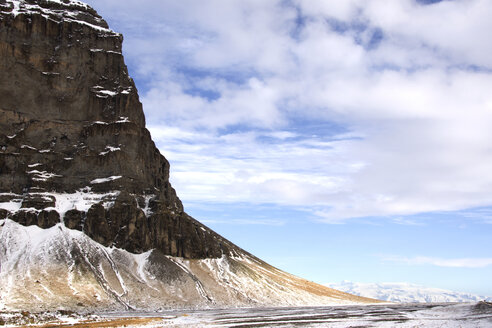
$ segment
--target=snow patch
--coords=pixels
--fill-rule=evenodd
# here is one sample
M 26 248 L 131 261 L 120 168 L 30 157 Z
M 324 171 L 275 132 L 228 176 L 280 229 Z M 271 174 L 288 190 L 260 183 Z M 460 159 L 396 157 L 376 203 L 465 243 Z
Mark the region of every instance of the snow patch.
M 122 178 L 122 176 L 109 176 L 111 177 L 101 178 L 95 179 L 90 182 L 92 184 L 98 184 L 113 181 Z
M 95 121 L 90 125 L 106 125 L 118 123 L 129 123 L 131 122 L 128 117 L 119 117 L 119 119 L 115 121 L 106 122 L 102 121 Z
M 47 0 L 50 2 L 59 3 L 57 4 L 65 5 L 69 4 L 70 5 L 74 5 L 85 8 L 86 10 L 88 7 L 88 5 L 80 1 L 74 0 L 69 0 L 68 2 L 65 0 Z
M 152 252 L 152 250 L 151 250 L 141 254 L 135 254 L 134 257 L 135 261 L 137 265 L 137 271 L 139 275 L 142 280 L 148 283 L 144 268 L 147 263 L 148 259 Z
M 138 207 L 142 210 L 147 218 L 149 218 L 152 214 L 153 213 L 151 209 L 150 208 L 150 200 L 156 196 L 154 195 L 148 195 L 144 196 L 144 206 L 142 209 L 138 204 L 138 200 L 137 203 Z
M 16 212 L 21 209 L 22 201 L 21 199 L 15 199 L 8 202 L 1 202 L 0 205 L 0 209 L 4 209 L 10 212 Z
M 58 72 L 42 72 L 43 75 L 49 75 L 47 76 L 54 75 L 60 75 L 60 73 Z
M 346 292 L 355 295 L 378 299 L 385 301 L 403 303 L 424 303 L 447 302 L 476 302 L 482 300 L 492 300 L 492 297 L 481 296 L 468 293 L 457 292 L 436 288 L 431 288 L 409 283 L 362 283 L 346 281 L 339 283 L 326 284 L 328 287 Z
M 107 203 L 112 203 L 117 196 L 121 193 L 118 191 L 100 194 L 90 192 L 89 188 L 71 194 L 53 193 L 48 193 L 48 195 L 54 196 L 56 200 L 56 209 L 60 214 L 61 217 L 63 215 L 69 210 L 75 209 L 82 212 L 87 212 L 91 206 L 98 203 L 103 202 L 103 205 Z
M 51 173 L 46 171 L 32 170 L 33 171 L 29 171 L 26 173 L 34 175 L 32 179 L 32 180 L 37 181 L 46 181 L 49 179 L 56 177 L 62 177 L 62 175 L 54 174 L 56 173 Z
M 93 204 L 102 203 L 105 208 L 110 207 L 120 192 L 116 191 L 112 192 L 99 194 L 90 192 L 90 188 L 85 188 L 87 189 L 80 190 L 74 193 L 51 193 L 47 192 L 31 193 L 32 196 L 45 197 L 49 200 L 55 197 L 55 206 L 53 209 L 59 213 L 61 218 L 63 218 L 66 212 L 73 209 L 83 212 L 87 212 Z M 0 209 L 4 209 L 12 213 L 15 213 L 20 210 L 27 211 L 31 210 L 40 211 L 35 209 L 21 208 L 23 196 L 14 194 L 0 194 L 16 197 L 9 202 L 0 203 Z
M 95 52 L 96 53 L 101 52 L 113 54 L 122 55 L 122 53 L 120 52 L 110 50 L 98 49 L 90 49 L 91 52 Z
M 95 30 L 102 32 L 108 32 L 113 34 L 117 34 L 115 32 L 108 28 L 106 28 L 99 26 L 91 24 L 87 22 L 75 19 L 69 19 L 65 18 L 64 20 L 69 22 L 73 22 L 79 24 L 88 26 Z
M 20 1 L 13 1 L 13 10 L 12 12 L 15 18 L 19 13 L 20 11 Z
M 102 96 L 100 97 L 106 98 L 106 96 L 110 96 L 113 97 L 117 95 L 117 92 L 109 90 L 99 90 L 95 93 L 97 93 L 97 96 Z
M 115 121 L 115 123 L 129 123 L 130 121 L 128 117 L 119 117 L 119 120 Z
M 39 14 L 45 18 L 60 22 L 65 21 L 88 26 L 97 31 L 107 33 L 114 35 L 120 35 L 111 30 L 111 29 L 96 25 L 77 19 L 80 11 L 87 11 L 88 5 L 79 1 L 71 0 L 66 1 L 56 0 L 47 0 L 50 2 L 54 2 L 67 8 L 65 9 L 50 9 L 44 8 L 37 4 L 32 4 L 19 0 L 7 0 L 7 3 L 12 3 L 13 7 L 12 14 L 15 17 L 21 14 L 25 14 L 30 15 L 35 14 Z M 99 20 L 96 16 L 95 20 Z
M 99 153 L 99 155 L 103 156 L 108 154 L 109 153 L 117 151 L 120 151 L 121 149 L 120 147 L 108 146 L 106 146 L 105 151 Z
M 24 149 L 37 150 L 37 149 L 29 145 L 21 145 L 21 149 Z

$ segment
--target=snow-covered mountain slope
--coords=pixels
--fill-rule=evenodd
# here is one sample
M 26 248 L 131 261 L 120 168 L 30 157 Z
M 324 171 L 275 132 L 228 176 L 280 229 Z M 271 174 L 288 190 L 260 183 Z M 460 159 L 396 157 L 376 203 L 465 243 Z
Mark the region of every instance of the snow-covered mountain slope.
M 0 309 L 126 309 L 133 308 L 150 309 L 178 307 L 316 305 L 374 301 L 339 292 L 298 278 L 276 269 L 238 247 L 187 214 L 169 180 L 169 162 L 160 153 L 145 126 L 145 117 L 135 83 L 129 75 L 121 50 L 124 37 L 110 29 L 105 20 L 86 4 L 75 0 L 0 0 L 0 141 Z
M 352 294 L 391 302 L 410 303 L 418 302 L 419 303 L 442 302 L 475 302 L 483 300 L 492 300 L 492 297 L 488 297 L 465 293 L 451 291 L 442 289 L 425 287 L 408 283 L 362 283 L 346 281 L 338 283 L 325 284 L 326 286 Z
M 8 219 L 0 220 L 0 309 L 44 310 L 49 309 L 140 309 L 155 310 L 161 308 L 245 306 L 282 306 L 362 303 L 371 301 L 312 283 L 281 271 L 255 258 L 242 254 L 214 259 L 186 259 L 163 255 L 158 249 L 139 254 L 133 254 L 121 249 L 105 247 L 96 242 L 80 231 L 69 229 L 62 224 L 58 224 L 48 229 L 42 229 L 36 226 L 24 226 Z

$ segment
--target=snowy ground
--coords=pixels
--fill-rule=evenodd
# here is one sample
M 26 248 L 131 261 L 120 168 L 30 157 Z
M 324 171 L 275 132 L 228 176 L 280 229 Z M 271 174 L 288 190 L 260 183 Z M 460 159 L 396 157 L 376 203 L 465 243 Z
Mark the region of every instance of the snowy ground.
M 150 328 L 157 327 L 267 327 L 329 327 L 333 328 L 352 327 L 362 328 L 379 327 L 416 327 L 445 328 L 492 327 L 492 305 L 484 303 L 443 303 L 421 304 L 408 304 L 352 305 L 343 306 L 317 307 L 252 308 L 235 309 L 151 312 L 135 312 L 101 313 L 89 316 L 81 316 L 74 314 L 68 315 L 64 313 L 46 314 L 38 315 L 36 321 L 30 320 L 38 327 L 144 327 Z M 18 321 L 16 326 L 8 319 L 16 315 L 0 311 L 0 320 L 4 320 L 5 327 L 19 327 L 23 324 Z M 36 315 L 29 314 L 33 319 Z M 18 317 L 23 315 L 17 313 Z
M 260 309 L 242 309 L 214 310 L 190 312 L 177 314 L 176 318 L 165 320 L 166 324 L 177 327 L 331 327 L 335 328 L 350 327 L 356 327 L 360 328 L 369 327 L 445 327 L 449 328 L 458 327 L 492 327 L 492 308 L 478 309 L 475 303 L 460 304 L 440 303 L 432 304 L 400 304 L 321 307 L 264 308 Z

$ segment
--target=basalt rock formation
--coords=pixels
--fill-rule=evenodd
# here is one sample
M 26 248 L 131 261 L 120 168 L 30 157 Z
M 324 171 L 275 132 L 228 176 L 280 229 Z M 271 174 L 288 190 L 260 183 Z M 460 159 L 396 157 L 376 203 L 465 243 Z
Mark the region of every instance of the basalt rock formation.
M 142 252 L 155 248 L 167 255 L 195 258 L 219 257 L 233 246 L 183 212 L 183 206 L 169 182 L 169 164 L 155 146 L 145 125 L 145 119 L 134 82 L 129 76 L 122 54 L 122 36 L 109 29 L 107 24 L 91 7 L 76 1 L 0 1 L 0 161 L 0 202 L 16 202 L 21 206 L 14 214 L 4 210 L 0 212 L 0 218 L 8 218 L 25 225 L 35 224 L 43 228 L 54 226 L 62 219 L 67 227 L 83 231 L 102 245 L 119 247 L 132 252 Z M 73 208 L 64 213 L 57 212 L 55 193 L 73 194 L 79 192 L 82 196 L 97 193 L 105 196 L 85 210 Z
M 122 54 L 122 36 L 110 29 L 105 21 L 89 6 L 76 0 L 0 0 L 0 308 L 51 309 L 61 306 L 72 309 L 156 308 L 182 306 L 298 305 L 372 301 L 333 290 L 293 276 L 272 267 L 236 246 L 186 214 L 182 204 L 169 182 L 169 163 L 160 153 L 151 139 L 134 82 L 129 76 Z

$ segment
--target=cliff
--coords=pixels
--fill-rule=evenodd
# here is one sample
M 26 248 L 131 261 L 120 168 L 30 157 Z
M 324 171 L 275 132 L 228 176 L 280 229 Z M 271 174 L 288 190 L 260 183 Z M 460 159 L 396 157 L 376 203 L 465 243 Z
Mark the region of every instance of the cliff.
M 219 257 L 235 247 L 184 213 L 182 204 L 169 182 L 169 164 L 155 146 L 145 125 L 145 119 L 134 82 L 129 76 L 121 51 L 123 37 L 109 29 L 106 22 L 91 8 L 77 1 L 0 1 L 1 14 L 0 19 L 0 163 L 0 202 L 9 202 L 21 206 L 13 212 L 0 211 L 0 218 L 8 218 L 25 225 L 35 224 L 43 228 L 52 227 L 62 219 L 67 227 L 83 231 L 102 245 L 119 247 L 132 252 L 142 252 L 156 248 L 169 255 L 191 258 Z M 73 195 L 72 199 L 96 197 L 95 201 L 60 209 L 57 194 Z
M 167 307 L 281 305 L 298 305 L 372 301 L 336 291 L 290 275 L 272 267 L 236 246 L 186 214 L 180 201 L 169 182 L 169 164 L 155 146 L 145 125 L 145 119 L 135 84 L 130 77 L 121 52 L 123 37 L 110 29 L 105 21 L 88 5 L 72 0 L 0 0 L 0 308 L 51 309 L 62 306 L 71 309 L 162 308 Z

